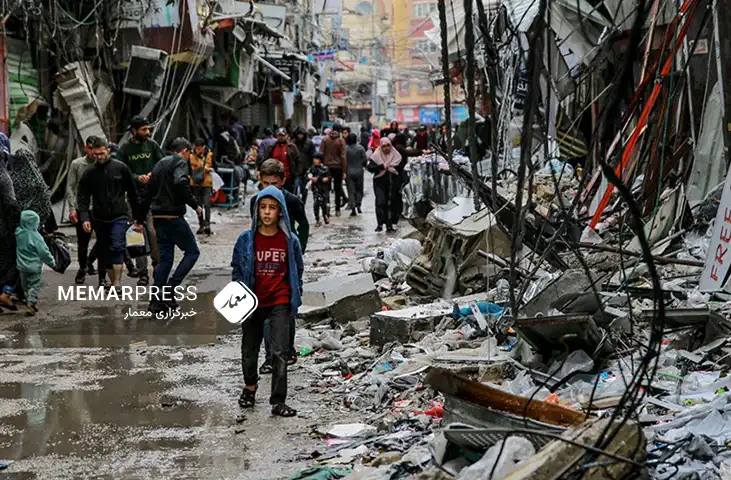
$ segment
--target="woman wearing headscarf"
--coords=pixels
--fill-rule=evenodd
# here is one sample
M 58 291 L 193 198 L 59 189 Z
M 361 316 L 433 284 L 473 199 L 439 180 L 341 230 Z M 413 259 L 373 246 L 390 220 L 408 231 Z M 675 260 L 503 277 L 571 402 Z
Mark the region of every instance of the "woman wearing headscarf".
M 14 230 L 19 223 L 20 209 L 16 197 L 13 183 L 7 168 L 10 157 L 10 142 L 6 134 L 0 133 L 0 305 L 13 308 L 9 295 L 13 292 L 18 279 L 18 272 L 16 266 L 16 247 Z
M 394 215 L 400 215 L 400 210 L 396 213 L 396 209 L 400 204 L 402 179 L 401 172 L 404 166 L 402 162 L 403 158 L 393 146 L 389 138 L 382 138 L 378 149 L 372 154 L 367 166 L 368 171 L 374 174 L 373 183 L 375 195 L 376 216 L 378 224 L 375 232 L 382 232 L 384 224 L 388 232 L 394 231 L 393 224 Z
M 51 205 L 51 193 L 36 164 L 33 155 L 29 150 L 22 148 L 15 153 L 12 157 L 10 165 L 9 172 L 16 194 L 16 198 L 21 211 L 27 210 L 31 210 L 35 212 L 40 216 L 40 225 L 47 225 L 47 222 L 53 224 L 56 220 L 51 221 L 53 215 Z
M 24 147 L 9 156 L 8 171 L 14 190 L 19 212 L 30 210 L 35 212 L 40 218 L 40 223 L 49 232 L 57 229 L 51 206 L 51 193 L 36 164 L 33 154 Z M 17 287 L 19 276 L 16 269 L 14 269 L 16 283 L 6 285 L 3 292 L 0 296 L 0 306 L 12 307 L 10 296 Z

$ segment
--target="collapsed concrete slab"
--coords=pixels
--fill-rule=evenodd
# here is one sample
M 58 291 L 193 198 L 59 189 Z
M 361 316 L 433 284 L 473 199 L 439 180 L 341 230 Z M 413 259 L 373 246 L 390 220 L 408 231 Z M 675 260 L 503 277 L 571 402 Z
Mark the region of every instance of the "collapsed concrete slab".
M 421 332 L 432 332 L 444 316 L 452 313 L 455 303 L 461 308 L 469 306 L 470 302 L 487 300 L 485 293 L 481 293 L 457 298 L 450 302 L 443 300 L 433 303 L 397 310 L 380 311 L 372 314 L 371 319 L 370 341 L 371 345 L 379 347 L 394 341 L 402 343 L 407 343 L 417 340 L 416 336 Z
M 340 300 L 347 297 L 360 295 L 376 289 L 370 274 L 359 274 L 340 277 L 329 278 L 310 283 L 305 284 L 302 299 L 304 305 L 314 307 L 331 305 Z
M 381 308 L 382 304 L 371 274 L 359 274 L 340 277 L 330 278 L 311 283 L 305 284 L 303 295 L 303 311 L 321 313 L 326 308 L 330 314 L 338 323 L 347 323 L 370 315 Z
M 470 288 L 477 290 L 475 281 L 484 283 L 484 279 L 491 277 L 498 273 L 498 267 L 487 263 L 479 256 L 478 251 L 493 252 L 502 257 L 510 253 L 510 239 L 499 226 L 493 215 L 486 209 L 475 212 L 472 198 L 458 197 L 448 206 L 441 206 L 429 213 L 427 221 L 431 228 L 424 242 L 421 255 L 414 260 L 407 274 L 407 283 L 420 294 L 438 297 L 458 292 L 465 293 Z

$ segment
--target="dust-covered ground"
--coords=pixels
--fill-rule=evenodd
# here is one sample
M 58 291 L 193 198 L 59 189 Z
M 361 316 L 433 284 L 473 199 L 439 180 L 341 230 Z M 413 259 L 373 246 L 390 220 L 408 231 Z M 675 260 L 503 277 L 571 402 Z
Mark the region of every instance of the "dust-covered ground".
M 358 421 L 357 414 L 342 406 L 343 399 L 318 386 L 320 379 L 307 358 L 289 369 L 289 403 L 300 412 L 296 419 L 273 418 L 268 404 L 269 376 L 261 381 L 256 409 L 244 412 L 236 404 L 242 385 L 240 362 L 240 334 L 213 309 L 213 297 L 230 280 L 230 256 L 237 235 L 251 224 L 247 208 L 214 209 L 213 237 L 198 237 L 202 256 L 185 284 L 196 286 L 198 299 L 181 303 L 182 310 L 196 315 L 170 320 L 125 317 L 129 311 L 145 311 L 146 302 L 58 301 L 58 286 L 71 286 L 77 269 L 76 261 L 63 276 L 48 270 L 44 274 L 39 316 L 30 319 L 8 311 L 0 315 L 0 461 L 13 461 L 0 475 L 6 478 L 286 478 L 311 464 L 312 453 L 324 450 L 324 442 L 312 434 L 317 426 Z M 372 193 L 368 179 L 362 217 L 333 217 L 332 225 L 312 229 L 306 260 L 306 281 L 360 271 L 360 259 L 404 233 L 408 227 L 393 235 L 377 234 Z M 135 285 L 135 279 L 125 278 L 124 285 Z M 63 228 L 64 233 L 73 237 L 72 228 Z M 311 199 L 306 208 L 312 218 Z

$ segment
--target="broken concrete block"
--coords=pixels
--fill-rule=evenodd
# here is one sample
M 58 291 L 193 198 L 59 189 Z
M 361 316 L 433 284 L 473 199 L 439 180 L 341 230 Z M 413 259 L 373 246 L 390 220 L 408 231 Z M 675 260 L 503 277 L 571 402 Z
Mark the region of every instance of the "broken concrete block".
M 456 298 L 449 302 L 443 300 L 433 303 L 397 310 L 378 311 L 371 316 L 370 343 L 375 346 L 382 346 L 393 341 L 404 343 L 415 341 L 422 337 L 418 332 L 429 332 L 434 331 L 436 325 L 440 323 L 443 317 L 452 314 L 455 302 L 460 308 L 468 307 L 471 301 L 486 301 L 486 293 L 482 293 Z
M 363 317 L 367 317 L 373 313 L 380 310 L 383 304 L 376 290 L 373 290 L 360 295 L 350 296 L 341 299 L 329 306 L 330 314 L 335 321 L 342 324 L 355 321 Z
M 413 318 L 393 316 L 374 315 L 371 319 L 370 338 L 371 345 L 380 347 L 390 342 L 397 341 L 401 343 L 407 343 L 416 341 L 419 336 L 417 332 L 429 332 L 434 331 L 436 319 L 435 317 L 420 318 Z
M 557 472 L 567 473 L 580 471 L 582 478 L 597 480 L 621 478 L 644 478 L 646 450 L 646 440 L 641 429 L 635 422 L 628 422 L 620 427 L 620 422 L 615 422 L 609 430 L 613 432 L 619 429 L 605 450 L 615 458 L 600 454 L 587 460 L 595 466 L 582 467 L 581 458 L 589 452 L 582 447 L 559 440 L 554 440 L 542 449 L 527 462 L 522 462 L 518 469 L 505 478 L 509 480 L 531 480 L 541 478 L 554 478 Z M 599 436 L 605 431 L 611 419 L 602 419 L 595 422 L 586 423 L 563 434 L 564 437 L 580 444 L 594 446 Z M 618 456 L 630 461 L 615 461 Z
M 322 317 L 323 311 L 327 311 L 334 320 L 340 323 L 348 323 L 370 315 L 381 308 L 382 304 L 371 275 L 367 273 L 327 279 L 316 282 L 305 284 L 303 295 L 303 305 L 300 309 L 300 317 L 316 319 Z
M 310 307 L 329 306 L 344 298 L 362 295 L 376 290 L 372 277 L 369 273 L 331 278 L 305 284 L 303 294 L 302 303 Z

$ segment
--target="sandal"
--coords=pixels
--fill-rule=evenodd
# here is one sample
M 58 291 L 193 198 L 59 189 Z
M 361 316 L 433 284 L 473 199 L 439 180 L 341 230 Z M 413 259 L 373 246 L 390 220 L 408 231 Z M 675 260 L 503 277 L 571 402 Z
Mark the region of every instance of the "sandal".
M 253 408 L 255 405 L 255 400 L 256 390 L 253 391 L 247 388 L 244 388 L 238 401 L 239 406 L 242 408 Z
M 298 360 L 296 355 L 292 355 L 287 361 L 286 364 L 289 366 L 295 365 L 296 364 Z
M 259 372 L 261 375 L 265 375 L 272 374 L 273 370 L 273 366 L 269 363 L 265 363 L 260 367 Z
M 276 416 L 287 417 L 293 417 L 297 415 L 297 411 L 283 403 L 275 405 L 272 409 L 272 414 Z

